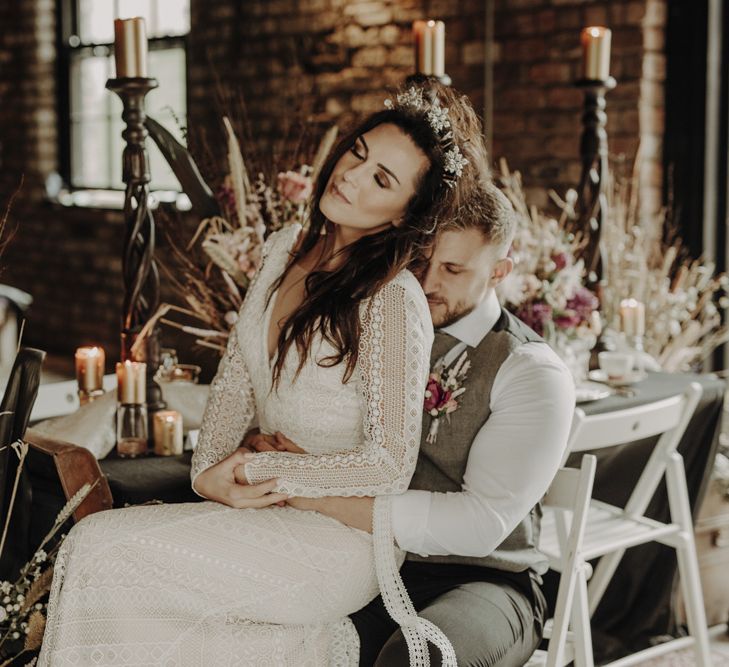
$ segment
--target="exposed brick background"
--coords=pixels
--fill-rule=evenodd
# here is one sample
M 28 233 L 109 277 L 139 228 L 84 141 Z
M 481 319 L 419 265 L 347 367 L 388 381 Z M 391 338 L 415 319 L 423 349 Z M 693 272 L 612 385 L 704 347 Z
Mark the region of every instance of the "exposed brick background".
M 240 109 L 239 98 L 244 98 L 250 130 L 243 150 L 277 151 L 277 164 L 286 165 L 301 128 L 291 123 L 298 116 L 312 126 L 311 136 L 334 121 L 346 125 L 360 115 L 382 107 L 383 88 L 398 83 L 413 70 L 410 24 L 418 18 L 442 18 L 446 23 L 446 68 L 457 88 L 469 95 L 479 112 L 484 105 L 485 19 L 483 0 L 223 0 L 192 0 L 192 28 L 189 37 L 189 125 L 193 144 L 223 149 L 218 120 L 221 107 Z M 644 201 L 653 210 L 660 205 L 663 105 L 665 0 L 494 0 L 495 43 L 490 47 L 494 58 L 493 157 L 506 156 L 512 168 L 521 170 L 534 202 L 544 204 L 546 186 L 561 190 L 579 181 L 579 126 L 582 98 L 572 84 L 580 75 L 581 53 L 578 31 L 587 24 L 606 24 L 614 30 L 611 71 L 619 86 L 608 94 L 608 126 L 611 151 L 632 157 L 642 141 Z M 55 76 L 55 3 L 51 0 L 0 0 L 0 208 L 4 206 L 23 173 L 26 181 L 12 215 L 20 229 L 3 262 L 6 270 L 1 280 L 30 291 L 35 299 L 25 340 L 50 351 L 71 354 L 76 346 L 94 339 L 108 348 L 110 361 L 118 354 L 117 331 L 121 296 L 120 257 L 124 226 L 119 212 L 62 208 L 43 201 L 43 181 L 58 166 Z M 226 91 L 227 104 L 220 105 L 220 91 Z

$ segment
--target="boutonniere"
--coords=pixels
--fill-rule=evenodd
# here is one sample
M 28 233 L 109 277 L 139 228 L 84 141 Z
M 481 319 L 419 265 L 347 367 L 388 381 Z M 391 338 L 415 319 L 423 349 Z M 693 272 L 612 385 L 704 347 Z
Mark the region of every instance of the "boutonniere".
M 458 398 L 467 390 L 463 385 L 471 363 L 467 359 L 467 351 L 464 351 L 455 364 L 446 371 L 443 358 L 439 360 L 433 368 L 429 376 L 425 392 L 424 409 L 432 418 L 429 432 L 427 438 L 427 442 L 432 443 L 436 441 L 440 418 L 445 416 L 450 420 L 450 414 L 459 408 Z

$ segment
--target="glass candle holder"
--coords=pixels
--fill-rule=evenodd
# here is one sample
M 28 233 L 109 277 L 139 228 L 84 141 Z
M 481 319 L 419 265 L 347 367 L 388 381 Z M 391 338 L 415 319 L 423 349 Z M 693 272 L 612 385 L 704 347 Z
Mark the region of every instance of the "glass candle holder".
M 148 416 L 146 404 L 146 364 L 142 362 L 133 362 L 128 360 L 116 364 L 119 404 L 117 410 L 117 454 L 122 457 L 134 457 L 146 455 L 149 450 Z
M 120 404 L 117 409 L 117 452 L 120 457 L 131 458 L 145 455 L 149 452 L 148 423 L 147 406 L 143 404 Z

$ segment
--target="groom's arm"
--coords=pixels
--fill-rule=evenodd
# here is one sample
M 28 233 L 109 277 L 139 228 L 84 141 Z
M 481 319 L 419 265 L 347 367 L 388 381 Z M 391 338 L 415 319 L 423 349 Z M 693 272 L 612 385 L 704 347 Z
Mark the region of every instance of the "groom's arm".
M 374 497 L 326 497 L 313 499 L 300 497 L 302 498 L 289 498 L 287 504 L 299 509 L 316 511 L 339 521 L 351 527 L 367 532 L 372 534 L 372 518 Z
M 569 371 L 548 346 L 542 343 L 528 343 L 521 346 L 506 359 L 495 377 L 490 396 L 490 415 L 471 443 L 462 485 L 460 492 L 440 493 L 413 489 L 393 497 L 392 512 L 394 538 L 402 549 L 425 556 L 438 555 L 487 556 L 497 548 L 540 500 L 554 477 L 564 454 L 574 410 L 574 385 Z M 452 421 L 463 417 L 456 410 L 451 416 Z
M 574 410 L 574 390 L 571 377 L 564 365 L 545 344 L 525 344 L 505 362 L 496 377 L 491 394 L 491 414 L 476 436 L 471 446 L 461 492 L 440 493 L 423 490 L 409 490 L 393 497 L 392 515 L 394 536 L 401 549 L 424 555 L 453 555 L 485 556 L 493 551 L 541 498 L 548 487 L 562 459 Z M 353 527 L 370 532 L 373 498 L 345 498 L 329 497 L 317 499 L 290 498 L 287 503 L 299 508 L 318 511 Z M 459 419 L 457 410 L 450 418 Z

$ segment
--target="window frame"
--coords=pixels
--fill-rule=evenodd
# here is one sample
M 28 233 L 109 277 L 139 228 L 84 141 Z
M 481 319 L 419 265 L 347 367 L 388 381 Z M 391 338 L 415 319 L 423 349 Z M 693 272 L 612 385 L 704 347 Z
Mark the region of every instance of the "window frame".
M 117 192 L 125 190 L 123 183 L 116 187 L 110 184 L 106 187 L 91 186 L 81 183 L 73 183 L 73 173 L 72 156 L 73 152 L 71 119 L 72 113 L 71 68 L 74 54 L 86 51 L 93 55 L 94 50 L 107 49 L 107 55 L 113 58 L 113 43 L 85 43 L 72 46 L 71 37 L 79 34 L 79 0 L 59 0 L 56 4 L 56 52 L 57 111 L 58 123 L 57 137 L 58 151 L 58 170 L 65 187 L 72 191 L 100 191 Z M 189 32 L 182 35 L 170 35 L 155 37 L 148 37 L 148 48 L 150 52 L 158 50 L 183 49 L 185 56 L 185 117 L 187 117 L 189 105 Z M 154 192 L 154 182 L 149 185 Z M 167 191 L 168 187 L 158 189 Z

